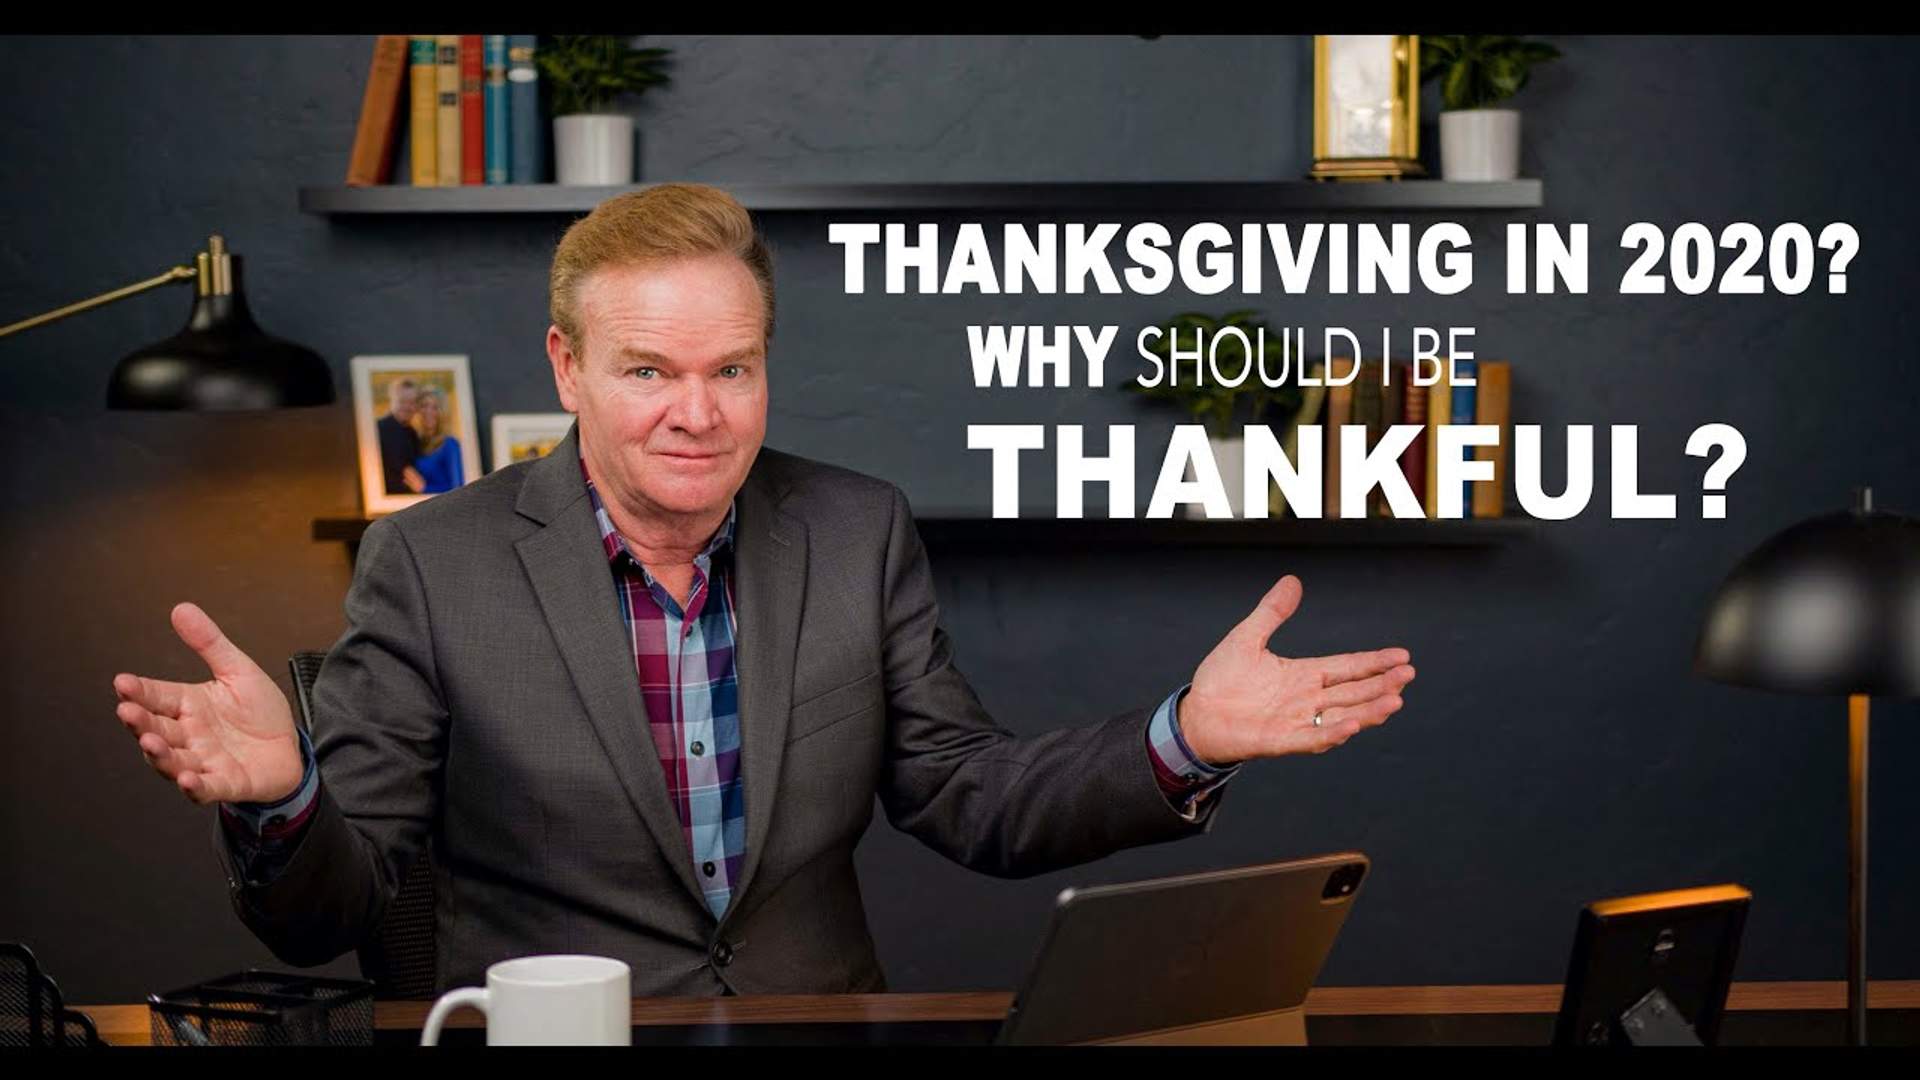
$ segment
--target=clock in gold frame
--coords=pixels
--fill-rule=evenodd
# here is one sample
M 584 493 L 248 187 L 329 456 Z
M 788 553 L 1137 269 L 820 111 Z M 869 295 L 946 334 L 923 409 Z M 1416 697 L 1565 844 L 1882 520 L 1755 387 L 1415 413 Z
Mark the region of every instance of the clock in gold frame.
M 1316 35 L 1314 41 L 1314 163 L 1309 176 L 1314 179 L 1380 180 L 1425 175 L 1418 158 L 1418 37 L 1414 35 Z

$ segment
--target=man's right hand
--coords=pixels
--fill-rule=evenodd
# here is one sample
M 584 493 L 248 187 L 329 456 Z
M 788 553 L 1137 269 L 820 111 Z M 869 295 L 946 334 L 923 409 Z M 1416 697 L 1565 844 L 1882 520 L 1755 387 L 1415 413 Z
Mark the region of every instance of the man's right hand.
M 251 658 L 234 646 L 200 608 L 188 602 L 175 606 L 170 617 L 177 635 L 203 659 L 214 678 L 195 684 L 160 681 L 123 673 L 115 676 L 116 716 L 135 736 L 148 763 L 195 803 L 239 802 L 272 803 L 291 795 L 303 780 L 304 764 L 291 708 L 277 685 Z

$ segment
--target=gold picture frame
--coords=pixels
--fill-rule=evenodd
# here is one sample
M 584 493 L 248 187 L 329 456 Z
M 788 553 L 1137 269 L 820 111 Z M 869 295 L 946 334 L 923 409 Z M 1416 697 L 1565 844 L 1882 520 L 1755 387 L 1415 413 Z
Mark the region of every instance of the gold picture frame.
M 1418 122 L 1419 44 L 1417 35 L 1315 35 L 1314 44 L 1314 160 L 1310 176 L 1314 180 L 1375 180 L 1422 176 L 1426 172 L 1418 160 Z

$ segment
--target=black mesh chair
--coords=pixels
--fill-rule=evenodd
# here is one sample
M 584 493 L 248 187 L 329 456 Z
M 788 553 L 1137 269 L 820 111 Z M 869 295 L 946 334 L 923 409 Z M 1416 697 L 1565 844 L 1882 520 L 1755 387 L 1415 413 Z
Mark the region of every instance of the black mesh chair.
M 435 981 L 437 950 L 435 919 L 436 894 L 429 846 L 410 866 L 373 939 L 361 946 L 357 953 L 363 977 L 374 982 L 379 1000 L 432 1000 L 436 995 Z M 301 724 L 311 732 L 312 722 L 311 691 L 326 656 L 323 652 L 304 651 L 295 653 L 289 660 Z
M 57 984 L 41 970 L 31 951 L 23 943 L 0 943 L 0 1047 L 99 1047 L 103 1044 L 91 1019 L 81 1013 L 64 1007 Z

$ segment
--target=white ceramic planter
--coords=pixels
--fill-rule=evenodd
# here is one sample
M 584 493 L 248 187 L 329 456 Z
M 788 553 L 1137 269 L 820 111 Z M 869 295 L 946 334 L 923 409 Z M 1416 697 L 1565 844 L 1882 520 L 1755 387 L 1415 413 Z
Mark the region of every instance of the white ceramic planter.
M 1471 109 L 1440 112 L 1442 178 L 1449 181 L 1499 181 L 1517 179 L 1519 172 L 1521 113 L 1508 109 Z
M 555 181 L 561 185 L 594 186 L 624 185 L 634 183 L 634 126 L 632 117 L 624 115 L 577 114 L 554 117 Z
M 1222 438 L 1209 435 L 1209 446 L 1235 518 L 1247 517 L 1244 504 L 1244 487 L 1246 443 L 1244 437 Z M 1204 505 L 1189 503 L 1177 507 L 1176 511 L 1181 517 L 1202 520 L 1228 520 L 1208 518 Z M 1194 469 L 1189 464 L 1184 477 L 1189 481 L 1195 479 Z

